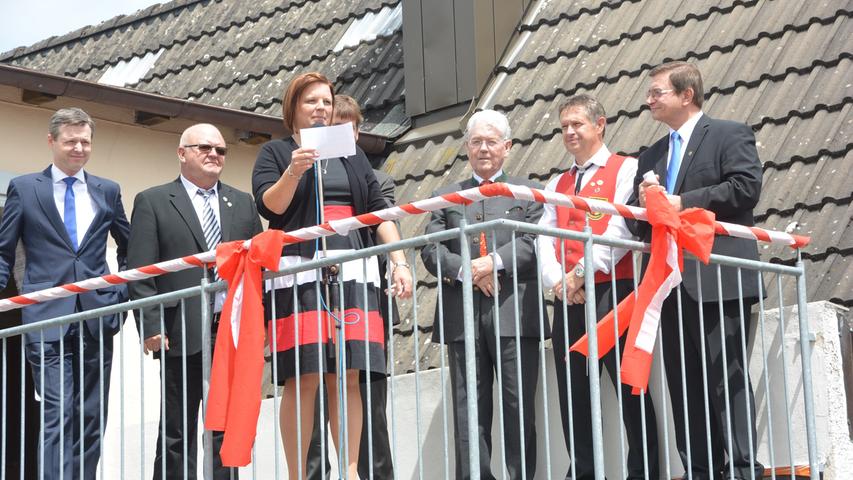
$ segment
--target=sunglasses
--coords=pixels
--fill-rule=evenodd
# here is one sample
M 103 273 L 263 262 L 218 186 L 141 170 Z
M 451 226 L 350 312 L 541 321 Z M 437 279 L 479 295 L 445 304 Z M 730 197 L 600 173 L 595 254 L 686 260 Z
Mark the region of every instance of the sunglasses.
M 215 147 L 211 145 L 207 144 L 193 144 L 189 145 L 183 145 L 184 148 L 197 148 L 199 152 L 205 154 L 209 154 L 213 150 L 215 150 L 217 155 L 224 156 L 227 154 L 227 147 Z

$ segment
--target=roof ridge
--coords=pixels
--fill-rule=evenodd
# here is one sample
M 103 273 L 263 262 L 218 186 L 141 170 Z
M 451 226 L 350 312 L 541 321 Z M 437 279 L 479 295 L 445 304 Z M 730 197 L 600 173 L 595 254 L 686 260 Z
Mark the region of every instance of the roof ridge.
M 48 37 L 28 46 L 20 46 L 0 54 L 0 62 L 54 48 L 64 44 L 101 34 L 107 31 L 117 29 L 138 22 L 174 11 L 192 4 L 212 1 L 219 2 L 223 0 L 173 0 L 169 2 L 154 4 L 127 15 L 121 14 L 103 21 L 95 25 L 87 25 L 62 35 Z
M 774 40 L 780 38 L 787 32 L 800 32 L 807 31 L 809 27 L 816 24 L 827 25 L 833 23 L 840 13 L 853 17 L 853 12 L 839 9 L 833 16 L 821 18 L 811 17 L 806 23 L 797 25 L 786 24 L 782 29 L 776 32 L 761 31 L 754 37 L 750 39 L 735 39 L 731 44 L 724 46 L 714 45 L 702 52 L 689 51 L 681 58 L 665 58 L 661 61 L 686 60 L 691 58 L 700 59 L 706 58 L 715 52 L 724 53 L 732 51 L 739 46 L 753 46 L 764 38 Z M 581 88 L 591 90 L 603 82 L 613 84 L 626 77 L 630 78 L 639 76 L 646 70 L 650 70 L 655 66 L 643 63 L 636 69 L 632 71 L 621 70 L 616 77 L 608 78 L 602 75 L 587 83 L 578 83 L 571 89 L 557 88 L 552 94 L 546 95 L 536 94 L 531 99 L 513 101 L 512 106 L 532 106 L 537 100 L 550 101 L 560 94 L 567 96 L 571 95 Z M 562 57 L 572 58 L 582 51 L 594 52 L 606 43 L 611 47 L 621 42 L 623 35 L 612 45 L 606 40 L 602 40 L 598 45 L 590 47 L 582 46 L 575 50 L 575 54 L 561 52 L 550 59 L 542 59 L 539 63 L 543 62 L 553 64 Z M 522 67 L 497 67 L 496 72 L 511 74 L 522 68 L 529 69 L 533 68 L 535 64 L 526 64 Z M 510 108 L 503 104 L 495 104 L 494 109 L 508 111 Z
M 249 73 L 241 77 L 234 77 L 229 83 L 222 83 L 212 86 L 206 86 L 201 89 L 187 94 L 188 97 L 193 96 L 199 97 L 205 94 L 212 94 L 219 90 L 237 85 L 243 85 L 248 82 L 254 80 L 259 80 L 265 76 L 270 75 L 276 75 L 283 70 L 292 69 L 296 67 L 306 67 L 315 61 L 321 61 L 326 59 L 335 53 L 339 54 L 348 50 L 354 50 L 365 45 L 369 46 L 382 41 L 390 39 L 400 31 L 398 30 L 391 34 L 378 36 L 366 42 L 362 42 L 357 45 L 351 47 L 347 47 L 336 53 L 331 49 L 321 54 L 313 55 L 305 61 L 300 59 L 291 64 L 282 65 L 277 68 L 271 69 L 266 69 L 256 73 Z M 175 74 L 192 66 L 184 64 L 175 69 L 170 69 L 160 74 L 153 75 L 148 78 L 164 78 L 168 72 Z M 378 70 L 372 70 L 366 73 L 356 72 L 350 77 L 353 79 L 360 78 L 366 78 Z M 196 62 L 193 66 L 198 65 L 206 65 L 206 63 Z M 141 79 L 135 86 L 143 82 Z M 391 68 L 386 68 L 382 71 L 387 71 Z M 365 15 L 371 12 L 365 11 Z M 147 82 L 150 80 L 146 79 L 143 81 Z

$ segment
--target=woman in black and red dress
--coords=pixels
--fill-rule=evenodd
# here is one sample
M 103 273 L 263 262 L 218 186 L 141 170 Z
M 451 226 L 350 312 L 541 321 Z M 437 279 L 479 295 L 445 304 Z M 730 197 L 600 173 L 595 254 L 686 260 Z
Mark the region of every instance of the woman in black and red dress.
M 280 426 L 290 478 L 297 479 L 300 464 L 303 472 L 313 424 L 315 399 L 321 376 L 327 388 L 333 438 L 338 439 L 336 372 L 344 371 L 347 403 L 348 476 L 355 479 L 362 421 L 358 371 L 385 375 L 384 326 L 379 311 L 379 276 L 376 258 L 365 263 L 361 260 L 343 263 L 338 275 L 343 291 L 338 319 L 330 313 L 321 271 L 314 270 L 274 279 L 266 310 L 270 345 L 277 371 L 276 384 L 285 386 L 280 407 Z M 324 75 L 312 72 L 299 75 L 288 86 L 283 99 L 284 125 L 294 133 L 289 138 L 270 141 L 262 147 L 253 170 L 253 190 L 260 214 L 269 220 L 269 227 L 290 231 L 320 223 L 318 192 L 323 191 L 324 220 L 328 221 L 387 208 L 367 158 L 360 149 L 352 157 L 317 160 L 317 151 L 301 147 L 300 130 L 319 124 L 331 125 L 335 88 Z M 373 245 L 372 237 L 366 229 L 358 229 L 346 235 L 326 237 L 325 256 L 337 255 Z M 284 247 L 281 267 L 290 266 L 324 255 L 322 244 L 319 240 Z M 392 289 L 400 297 L 411 296 L 412 279 L 402 251 L 392 252 Z M 394 222 L 384 222 L 377 227 L 376 235 L 383 244 L 400 240 Z M 343 324 L 345 353 L 341 358 L 336 340 L 335 322 Z M 295 377 L 299 383 L 300 418 L 296 418 L 297 395 Z M 298 458 L 297 427 L 301 432 L 301 458 Z M 322 190 L 318 189 L 316 171 L 322 169 Z

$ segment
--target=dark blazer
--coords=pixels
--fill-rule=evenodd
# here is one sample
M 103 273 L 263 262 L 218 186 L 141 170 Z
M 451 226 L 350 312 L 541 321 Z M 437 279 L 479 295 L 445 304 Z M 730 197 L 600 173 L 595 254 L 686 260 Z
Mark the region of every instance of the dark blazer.
M 120 270 L 125 269 L 129 227 L 122 204 L 119 185 L 115 182 L 84 172 L 88 191 L 96 207 L 95 217 L 85 235 L 79 242 L 78 251 L 74 251 L 54 199 L 51 171 L 50 166 L 43 171 L 14 178 L 10 182 L 0 230 L 0 290 L 6 286 L 14 268 L 16 244 L 21 240 L 27 256 L 26 266 L 20 292 L 27 293 L 108 274 L 109 270 L 106 260 L 107 235 L 111 235 L 117 244 L 117 262 Z M 120 285 L 28 306 L 22 310 L 22 322 L 26 324 L 74 313 L 78 302 L 83 311 L 124 302 L 127 298 L 127 286 Z M 119 330 L 121 316 L 103 317 L 106 334 L 111 335 Z M 44 332 L 44 341 L 56 341 L 63 336 L 68 326 L 53 328 Z M 98 318 L 87 322 L 88 330 L 97 336 Z M 27 342 L 38 341 L 31 334 Z
M 263 203 L 263 195 L 272 185 L 276 183 L 289 165 L 292 153 L 298 146 L 292 138 L 273 140 L 264 144 L 257 157 L 252 176 L 253 193 L 258 211 L 265 219 L 269 220 L 269 228 L 290 231 L 318 224 L 316 212 L 317 196 L 315 184 L 316 167 L 309 169 L 298 182 L 294 196 L 294 200 L 282 214 L 277 214 L 269 210 Z M 356 154 L 343 159 L 343 164 L 350 182 L 353 204 L 356 214 L 368 213 L 386 208 L 386 204 L 372 168 L 365 154 L 360 148 L 356 146 Z M 312 258 L 316 249 L 316 243 L 312 241 L 284 246 L 283 255 L 300 255 L 305 258 Z M 373 239 L 368 229 L 364 228 L 357 231 L 366 247 L 374 245 Z
M 757 153 L 754 134 L 749 126 L 741 123 L 714 119 L 702 114 L 687 144 L 673 194 L 680 195 L 683 208 L 699 207 L 715 212 L 717 221 L 754 226 L 753 209 L 759 201 L 762 182 L 762 166 Z M 666 180 L 668 144 L 668 136 L 664 136 L 640 155 L 633 197 L 629 203 L 638 204 L 638 187 L 645 172 L 652 170 L 660 176 L 662 185 Z M 716 236 L 712 253 L 754 260 L 759 259 L 756 241 L 726 236 Z M 716 265 L 701 265 L 702 301 L 715 301 L 719 299 L 717 284 Z M 737 271 L 733 268 L 722 267 L 721 274 L 723 300 L 738 299 Z M 683 282 L 686 292 L 698 302 L 699 294 L 695 260 L 689 259 L 684 263 Z M 758 298 L 758 287 L 755 272 L 742 270 L 743 294 L 745 298 Z M 646 222 L 628 223 L 630 229 L 647 242 L 651 237 L 651 230 Z
M 132 216 L 132 225 L 128 250 L 128 265 L 132 268 L 203 252 L 208 250 L 201 225 L 187 192 L 179 178 L 172 182 L 145 190 L 136 196 Z M 249 239 L 263 230 L 251 196 L 228 185 L 220 182 L 218 188 L 221 236 L 222 242 Z M 166 334 L 170 339 L 169 356 L 192 355 L 201 351 L 201 303 L 196 296 L 185 301 L 185 318 L 186 332 L 182 332 L 180 301 L 165 303 L 163 322 Z M 193 268 L 148 279 L 131 282 L 130 295 L 132 299 L 139 299 L 199 285 L 204 271 L 200 268 Z M 146 338 L 161 333 L 161 318 L 159 305 L 144 309 L 144 330 L 142 335 Z M 186 334 L 186 352 L 182 351 L 180 337 Z
M 516 262 L 517 270 L 513 270 L 512 231 L 500 230 L 495 232 L 496 250 L 501 257 L 505 268 L 499 272 L 499 311 L 501 336 L 516 336 L 515 303 L 513 299 L 513 277 L 518 279 L 518 303 L 521 316 L 519 323 L 522 337 L 539 337 L 539 322 L 538 315 L 541 293 L 537 286 L 537 263 L 535 251 L 535 234 L 518 234 L 516 241 Z M 437 276 L 437 263 L 441 260 L 443 291 L 444 333 L 446 342 L 464 341 L 463 318 L 462 283 L 456 278 L 462 265 L 460 241 L 455 237 L 439 244 L 429 244 L 423 248 L 421 254 L 425 267 L 432 275 Z M 433 212 L 426 229 L 427 234 L 459 227 L 463 214 L 469 226 L 495 219 L 504 218 L 536 224 L 541 216 L 543 208 L 541 203 L 502 197 L 494 197 L 465 206 L 460 205 Z M 473 297 L 474 317 L 481 320 L 486 316 L 492 317 L 494 309 L 494 297 L 487 297 L 475 289 Z M 432 196 L 445 194 L 476 187 L 478 182 L 471 178 L 462 182 L 453 184 L 436 190 Z M 538 183 L 515 177 L 507 177 L 505 182 L 537 188 L 543 188 Z M 479 256 L 479 235 L 470 235 L 471 258 Z M 433 341 L 439 342 L 439 310 L 443 306 L 437 304 L 434 322 Z M 545 317 L 543 326 L 546 337 L 550 337 L 550 322 Z M 486 232 L 487 241 L 491 243 L 492 233 Z

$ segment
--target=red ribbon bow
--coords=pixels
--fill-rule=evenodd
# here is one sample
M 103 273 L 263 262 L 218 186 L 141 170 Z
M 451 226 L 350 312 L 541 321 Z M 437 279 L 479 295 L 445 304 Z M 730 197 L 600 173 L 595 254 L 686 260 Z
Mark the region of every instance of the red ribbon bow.
M 220 326 L 217 333 L 205 422 L 205 429 L 225 432 L 220 453 L 222 464 L 229 467 L 245 466 L 251 462 L 251 451 L 256 432 L 261 402 L 261 386 L 264 361 L 264 313 L 262 301 L 263 288 L 261 266 L 277 272 L 285 235 L 281 230 L 269 230 L 254 237 L 248 250 L 244 249 L 244 241 L 223 242 L 217 247 L 216 256 L 219 276 L 228 282 L 228 291 L 220 319 Z
M 678 213 L 668 200 L 662 189 L 648 189 L 646 197 L 648 221 L 652 227 L 651 254 L 648 266 L 636 293 L 628 296 L 612 311 L 599 321 L 596 326 L 599 360 L 615 346 L 614 327 L 620 337 L 628 330 L 627 341 L 622 355 L 621 374 L 622 383 L 632 386 L 634 395 L 647 389 L 652 360 L 652 352 L 657 333 L 662 303 L 674 288 L 682 282 L 680 273 L 683 269 L 683 248 L 696 255 L 705 265 L 709 261 L 714 239 L 715 219 L 714 213 L 700 208 L 690 208 Z M 589 356 L 588 336 L 584 335 L 569 349 Z

